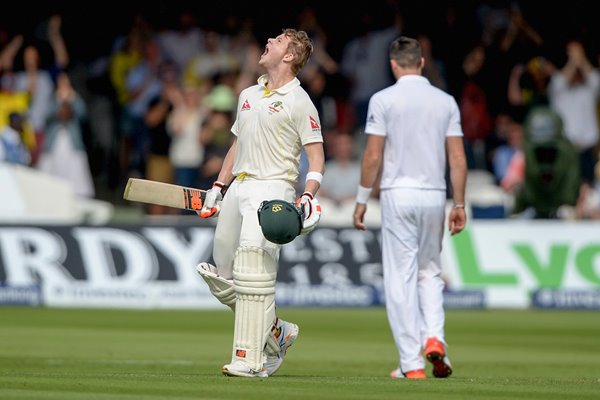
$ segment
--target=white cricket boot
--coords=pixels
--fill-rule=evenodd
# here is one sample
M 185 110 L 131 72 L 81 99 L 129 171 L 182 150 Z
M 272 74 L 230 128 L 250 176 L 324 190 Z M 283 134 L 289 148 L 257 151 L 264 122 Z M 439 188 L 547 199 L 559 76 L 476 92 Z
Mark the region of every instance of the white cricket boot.
M 268 375 L 264 367 L 259 371 L 252 370 L 247 364 L 240 360 L 236 360 L 229 364 L 224 365 L 222 368 L 222 373 L 227 376 L 237 377 L 258 378 L 267 378 Z
M 273 335 L 279 342 L 280 351 L 273 355 L 267 355 L 264 366 L 266 369 L 266 373 L 270 376 L 276 373 L 282 364 L 288 348 L 291 347 L 297 338 L 299 333 L 299 328 L 296 324 L 279 319 L 278 318 L 276 324 L 273 328 L 274 330 Z

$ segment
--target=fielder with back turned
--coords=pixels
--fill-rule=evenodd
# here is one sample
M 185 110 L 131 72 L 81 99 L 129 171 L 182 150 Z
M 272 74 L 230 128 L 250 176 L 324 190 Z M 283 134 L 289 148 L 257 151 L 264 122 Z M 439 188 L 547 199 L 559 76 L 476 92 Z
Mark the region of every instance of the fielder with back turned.
M 224 375 L 266 379 L 280 368 L 287 350 L 297 338 L 299 330 L 297 325 L 277 318 L 275 311 L 275 287 L 280 245 L 266 239 L 261 229 L 257 212 L 263 201 L 276 199 L 292 203 L 296 198 L 295 185 L 298 179 L 301 150 L 305 150 L 309 165 L 304 192 L 295 202 L 303 210 L 301 234 L 308 234 L 316 225 L 320 216 L 320 207 L 314 197 L 318 191 L 324 170 L 323 140 L 317 111 L 296 76 L 312 54 L 313 44 L 305 32 L 286 28 L 279 36 L 269 39 L 258 63 L 268 72 L 258 79 L 258 84 L 243 90 L 239 96 L 236 119 L 232 128 L 235 139 L 227 154 L 217 180 L 207 193 L 203 207 L 199 214 L 203 218 L 219 216 L 214 239 L 213 257 L 216 265 L 201 262 L 196 269 L 217 299 L 235 311 L 233 348 L 231 362 L 222 367 Z
M 386 307 L 389 322 L 400 357 L 399 367 L 391 372 L 391 377 L 419 379 L 426 378 L 423 353 L 433 365 L 433 376 L 440 378 L 448 377 L 453 371 L 446 353 L 443 300 L 444 283 L 441 276 L 441 254 L 446 200 L 445 169 L 448 160 L 454 205 L 449 214 L 448 221 L 451 234 L 461 233 L 466 223 L 464 204 L 467 166 L 463 146 L 459 109 L 453 97 L 434 87 L 421 74 L 424 62 L 418 40 L 401 36 L 390 45 L 390 64 L 397 83 L 373 95 L 370 100 L 365 130 L 368 137 L 362 161 L 361 181 L 358 191 L 354 215 L 354 226 L 360 230 L 365 230 L 364 218 L 372 187 L 382 166 L 381 186 L 382 260 Z

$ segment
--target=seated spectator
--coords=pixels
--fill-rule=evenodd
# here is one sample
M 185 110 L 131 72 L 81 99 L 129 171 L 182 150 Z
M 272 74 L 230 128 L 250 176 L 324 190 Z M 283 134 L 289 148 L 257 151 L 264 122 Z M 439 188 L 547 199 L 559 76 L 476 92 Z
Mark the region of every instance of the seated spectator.
M 211 91 L 205 99 L 205 106 L 210 110 L 203 124 L 201 135 L 206 144 L 206 149 L 204 161 L 200 169 L 200 174 L 199 187 L 204 188 L 209 188 L 216 179 L 220 171 L 226 155 L 231 145 L 234 136 L 231 132 L 231 128 L 236 107 L 237 99 L 231 87 L 221 84 L 217 84 Z
M 509 116 L 505 114 L 501 114 L 496 119 L 496 132 L 499 137 L 504 143 L 494 149 L 492 159 L 493 170 L 496 180 L 506 192 L 512 193 L 516 185 L 522 183 L 524 176 L 524 161 L 522 152 L 523 130 L 522 125 L 517 122 Z
M 31 156 L 23 141 L 24 127 L 23 115 L 14 112 L 9 115 L 9 124 L 4 127 L 0 133 L 0 161 L 28 166 L 31 164 Z
M 580 192 L 576 206 L 574 210 L 576 219 L 600 219 L 600 186 L 597 182 L 594 186 L 584 182 L 580 188 Z
M 325 172 L 319 194 L 320 198 L 327 198 L 339 205 L 349 201 L 353 203 L 356 196 L 356 189 L 360 182 L 360 162 L 355 155 L 352 135 L 341 133 L 331 135 L 329 143 L 328 152 L 331 157 L 325 164 Z

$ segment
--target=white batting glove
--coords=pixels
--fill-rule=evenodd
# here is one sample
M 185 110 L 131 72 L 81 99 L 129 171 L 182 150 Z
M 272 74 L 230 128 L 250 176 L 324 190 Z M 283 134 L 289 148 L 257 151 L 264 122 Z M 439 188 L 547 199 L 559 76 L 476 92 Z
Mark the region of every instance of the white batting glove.
M 304 192 L 300 198 L 296 201 L 296 205 L 300 208 L 303 213 L 304 218 L 303 222 L 303 226 L 300 233 L 301 235 L 305 235 L 309 233 L 315 229 L 320 219 L 321 215 L 321 208 L 320 204 L 316 198 L 309 192 Z
M 218 216 L 220 209 L 220 204 L 217 203 L 223 199 L 223 195 L 226 190 L 227 186 L 223 183 L 216 180 L 213 184 L 212 188 L 207 191 L 202 208 L 197 214 L 202 218 L 209 218 Z

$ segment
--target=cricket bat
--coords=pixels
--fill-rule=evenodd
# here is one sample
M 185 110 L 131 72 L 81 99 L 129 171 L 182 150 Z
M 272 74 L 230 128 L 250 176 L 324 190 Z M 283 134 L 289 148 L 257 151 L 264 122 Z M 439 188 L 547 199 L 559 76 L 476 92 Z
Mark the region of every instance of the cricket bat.
M 194 188 L 187 187 L 150 180 L 135 178 L 129 178 L 122 198 L 126 200 L 159 205 L 188 210 L 199 211 L 202 207 L 207 191 Z

